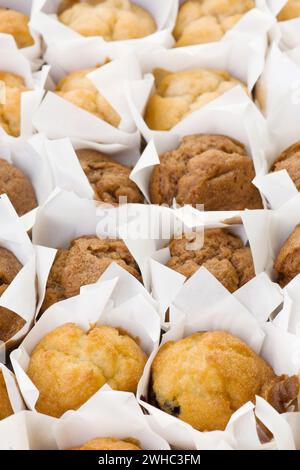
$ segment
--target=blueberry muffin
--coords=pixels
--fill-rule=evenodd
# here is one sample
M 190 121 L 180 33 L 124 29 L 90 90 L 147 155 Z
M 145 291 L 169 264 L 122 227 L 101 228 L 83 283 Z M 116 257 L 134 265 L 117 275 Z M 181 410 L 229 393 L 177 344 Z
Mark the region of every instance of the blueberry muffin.
M 89 68 L 73 72 L 72 72 L 59 82 L 56 88 L 56 93 L 61 97 L 76 106 L 88 112 L 105 121 L 114 127 L 118 127 L 120 123 L 120 117 L 118 114 L 109 103 L 99 92 L 92 82 L 85 76 L 88 74 L 98 69 L 96 68 Z
M 284 287 L 297 276 L 300 272 L 300 225 L 298 225 L 290 236 L 286 241 L 280 250 L 274 264 L 274 268 L 278 274 L 278 281 L 281 287 Z
M 28 24 L 30 19 L 22 13 L 14 10 L 4 8 L 0 8 L 0 33 L 9 34 L 13 36 L 19 49 L 22 48 L 28 47 L 34 44 L 34 42 L 29 30 Z
M 72 450 L 101 450 L 122 451 L 126 450 L 135 451 L 142 449 L 132 442 L 128 440 L 121 440 L 113 438 L 96 438 L 86 443 L 80 447 L 71 449 Z
M 287 406 L 299 395 L 299 382 L 298 377 L 276 376 L 271 367 L 261 358 L 257 355 L 241 340 L 225 332 L 217 331 L 211 332 L 196 333 L 177 342 L 169 342 L 161 347 L 153 362 L 151 372 L 151 399 L 154 405 L 188 423 L 200 431 L 224 430 L 233 413 L 246 403 L 250 401 L 254 402 L 257 395 L 262 397 L 266 400 L 280 413 L 285 412 Z
M 13 411 L 9 397 L 5 381 L 3 375 L 2 371 L 0 369 L 0 420 L 4 419 L 8 417 L 13 414 Z
M 278 17 L 277 17 L 279 21 L 286 21 L 300 17 L 300 0 L 288 0 L 286 4 L 282 9 L 278 15 Z
M 58 17 L 61 22 L 83 36 L 101 36 L 107 41 L 114 41 L 143 38 L 155 32 L 157 28 L 154 20 L 150 14 L 143 8 L 127 0 L 88 0 L 81 3 L 77 1 L 66 2 L 60 9 L 60 13 Z
M 189 70 L 177 72 L 172 72 L 162 69 L 155 69 L 153 72 L 155 79 L 155 92 L 149 99 L 145 113 L 145 121 L 150 129 L 160 131 L 167 131 L 171 129 L 182 120 L 191 113 L 201 108 L 220 96 L 235 86 L 241 85 L 247 93 L 245 85 L 225 71 L 198 69 Z
M 275 172 L 277 171 L 286 170 L 293 181 L 299 192 L 300 190 L 300 142 L 297 142 L 291 146 L 284 151 L 275 161 L 271 170 Z
M 41 311 L 43 312 L 53 304 L 57 302 L 79 294 L 81 286 L 96 283 L 101 276 L 111 263 L 115 262 L 139 280 L 141 279 L 139 269 L 133 257 L 122 240 L 104 239 L 93 236 L 86 236 L 75 239 L 70 245 L 69 249 L 59 249 L 48 278 L 45 297 Z
M 37 411 L 55 417 L 59 417 L 68 410 L 76 410 L 106 384 L 115 390 L 135 393 L 145 365 L 147 357 L 135 340 L 123 331 L 107 326 L 94 326 L 86 333 L 77 324 L 70 323 L 59 327 L 46 335 L 37 345 L 32 352 L 28 367 L 27 374 L 39 391 L 39 398 L 36 405 Z
M 76 153 L 83 170 L 94 190 L 96 199 L 111 204 L 118 204 L 121 198 L 127 198 L 127 203 L 144 203 L 144 197 L 134 182 L 129 179 L 131 170 L 127 167 L 116 162 L 109 157 L 97 151 L 87 149 L 77 150 Z
M 172 205 L 174 198 L 179 205 L 189 204 L 195 206 L 203 203 L 205 211 L 257 209 L 262 209 L 262 200 L 259 192 L 252 182 L 255 177 L 255 172 L 253 162 L 249 157 L 243 144 L 226 136 L 214 135 L 200 135 L 185 136 L 177 149 L 165 153 L 160 156 L 160 164 L 154 167 L 150 182 L 150 196 L 152 204 L 163 204 Z
M 237 22 L 241 19 L 243 15 L 255 7 L 255 0 L 187 0 L 181 5 L 177 19 L 175 28 L 173 33 L 176 41 L 176 47 L 207 43 L 210 42 L 219 41 L 227 31 L 234 27 Z
M 6 133 L 17 138 L 20 134 L 21 105 L 21 94 L 26 91 L 29 91 L 25 84 L 24 80 L 21 76 L 8 72 L 0 72 L 0 84 L 5 85 L 0 88 L 0 126 L 4 129 Z

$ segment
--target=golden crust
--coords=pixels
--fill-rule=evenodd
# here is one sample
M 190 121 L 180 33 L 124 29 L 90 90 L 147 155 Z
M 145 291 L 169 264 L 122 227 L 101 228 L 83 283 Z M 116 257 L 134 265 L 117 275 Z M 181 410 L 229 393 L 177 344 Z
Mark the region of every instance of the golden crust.
M 87 334 L 76 324 L 69 323 L 57 328 L 45 336 L 37 345 L 31 355 L 27 373 L 30 378 L 36 386 L 40 393 L 36 408 L 39 412 L 59 418 L 67 410 L 79 408 L 106 383 L 115 390 L 135 392 L 147 359 L 146 355 L 132 338 L 118 330 L 107 326 L 93 327 Z
M 280 12 L 277 17 L 279 21 L 286 21 L 300 17 L 300 0 L 288 0 L 286 4 Z
M 80 447 L 71 449 L 72 450 L 123 450 L 130 450 L 132 451 L 141 450 L 141 448 L 129 441 L 124 440 L 120 440 L 113 438 L 96 438 L 86 443 Z
M 98 117 L 115 127 L 118 127 L 120 123 L 120 117 L 118 114 L 105 98 L 101 95 L 91 81 L 85 76 L 88 74 L 98 69 L 95 68 L 88 68 L 78 71 L 72 72 L 59 82 L 56 88 L 56 93 L 76 106 Z
M 29 30 L 28 24 L 29 18 L 25 15 L 20 12 L 10 9 L 0 8 L 0 33 L 9 34 L 13 36 L 19 48 L 29 47 L 34 44 L 34 42 Z
M 199 109 L 237 85 L 241 85 L 247 93 L 245 85 L 225 71 L 201 69 L 173 72 L 161 69 L 155 69 L 154 72 L 156 89 L 154 94 L 150 98 L 148 102 L 145 114 L 145 121 L 150 129 L 155 130 L 167 131 L 171 129 L 189 114 Z
M 290 236 L 283 245 L 279 252 L 274 264 L 274 267 L 278 274 L 278 281 L 281 287 L 285 287 L 290 281 L 300 273 L 300 225 L 298 225 Z
M 141 38 L 150 35 L 156 31 L 156 25 L 154 20 L 150 14 L 144 9 L 127 0 L 96 0 L 90 0 L 84 3 L 78 3 L 63 11 L 59 16 L 59 20 L 78 33 L 84 36 L 101 36 L 107 41 L 114 41 Z
M 279 405 L 278 411 L 283 412 L 288 404 L 299 395 L 299 382 L 297 377 L 289 378 L 285 376 L 277 377 L 270 366 L 239 339 L 227 333 L 219 332 L 196 333 L 186 338 L 176 342 L 168 342 L 160 349 L 153 362 L 151 383 L 154 404 L 164 411 L 177 417 L 190 424 L 199 431 L 224 430 L 232 414 L 243 405 L 249 401 L 255 402 L 255 395 L 271 400 L 272 405 Z
M 13 414 L 13 410 L 10 401 L 7 390 L 2 371 L 0 369 L 0 420 L 4 419 Z
M 275 161 L 271 170 L 276 171 L 286 170 L 293 181 L 299 192 L 300 190 L 300 142 L 296 142 L 296 143 L 292 145 L 283 152 L 281 154 Z
M 254 0 L 188 0 L 181 5 L 173 33 L 176 41 L 175 47 L 179 47 L 218 41 L 222 38 L 224 34 L 236 24 L 242 17 L 246 13 L 256 6 Z
M 4 85 L 4 104 L 0 98 L 0 126 L 10 135 L 15 137 L 19 136 L 20 132 L 21 101 L 21 96 L 22 92 L 28 91 L 23 78 L 15 74 L 7 72 L 0 72 L 0 84 Z M 2 99 L 2 88 L 1 91 L 0 89 Z

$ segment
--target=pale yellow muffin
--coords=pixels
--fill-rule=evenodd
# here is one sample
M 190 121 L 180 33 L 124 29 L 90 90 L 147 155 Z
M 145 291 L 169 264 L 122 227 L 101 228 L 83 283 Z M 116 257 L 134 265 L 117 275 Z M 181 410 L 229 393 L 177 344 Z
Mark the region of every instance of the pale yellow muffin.
M 10 401 L 7 390 L 2 371 L 0 369 L 0 420 L 4 419 L 13 414 L 13 410 Z
M 97 392 L 103 385 L 108 384 L 112 389 L 135 393 L 147 359 L 146 355 L 135 340 L 122 331 L 108 326 L 94 326 L 87 333 L 80 327 L 73 323 L 68 323 L 55 329 L 44 337 L 38 344 L 32 352 L 28 367 L 27 374 L 40 392 L 36 407 L 37 411 L 55 417 L 59 417 L 68 410 L 76 410 Z
M 29 30 L 28 26 L 29 18 L 22 13 L 14 10 L 4 8 L 0 8 L 0 33 L 9 34 L 13 36 L 19 48 L 22 48 L 30 46 L 34 44 L 34 42 Z
M 175 28 L 173 33 L 176 41 L 176 47 L 207 43 L 210 42 L 219 41 L 227 31 L 231 29 L 242 17 L 246 13 L 250 10 L 255 7 L 255 0 L 188 0 L 181 5 L 178 15 Z
M 75 4 L 63 11 L 59 16 L 60 21 L 78 33 L 84 36 L 101 36 L 107 41 L 114 41 L 141 38 L 150 35 L 156 31 L 156 24 L 150 13 L 143 8 L 127 0 L 88 0 L 84 3 L 70 2 Z
M 63 98 L 82 109 L 93 114 L 103 120 L 115 127 L 118 127 L 120 123 L 120 117 L 118 114 L 109 103 L 99 92 L 90 80 L 85 76 L 97 68 L 89 68 L 87 69 L 79 70 L 71 73 L 59 82 L 56 88 L 56 93 Z
M 300 17 L 300 0 L 288 0 L 286 4 L 283 8 L 278 15 L 278 20 L 281 21 L 285 21 L 293 19 Z
M 71 449 L 72 450 L 117 450 L 121 451 L 126 450 L 134 451 L 141 450 L 141 448 L 129 441 L 114 439 L 116 438 L 96 438 L 86 443 L 80 447 Z
M 10 135 L 15 137 L 19 136 L 20 132 L 21 101 L 21 96 L 22 92 L 28 91 L 23 78 L 15 74 L 8 72 L 0 72 L 0 126 Z

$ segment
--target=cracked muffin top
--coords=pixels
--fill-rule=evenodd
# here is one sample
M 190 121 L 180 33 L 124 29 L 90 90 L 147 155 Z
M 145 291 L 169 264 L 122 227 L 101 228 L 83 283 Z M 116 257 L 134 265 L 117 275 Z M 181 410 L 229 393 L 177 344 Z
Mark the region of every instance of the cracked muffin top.
M 296 376 L 290 377 L 284 376 L 278 377 L 267 363 L 250 349 L 246 344 L 236 337 L 222 331 L 197 333 L 176 342 L 169 342 L 162 346 L 155 358 L 152 365 L 151 388 L 150 394 L 152 403 L 164 411 L 188 423 L 200 431 L 224 430 L 232 414 L 246 403 L 250 401 L 255 402 L 256 395 L 263 397 L 280 413 L 285 412 L 287 407 L 299 394 L 299 380 Z
M 219 41 L 227 31 L 231 29 L 242 17 L 246 13 L 250 10 L 255 7 L 255 0 L 188 0 L 183 3 L 179 10 L 175 28 L 173 32 L 176 42 L 176 47 L 207 43 L 210 42 Z
M 281 248 L 277 257 L 274 264 L 274 268 L 278 274 L 278 282 L 282 288 L 284 287 L 297 276 L 300 272 L 300 225 L 298 225 L 286 241 Z
M 8 393 L 5 381 L 3 375 L 2 371 L 0 369 L 0 420 L 4 419 L 8 417 L 14 413 L 11 404 L 8 394 Z
M 20 76 L 9 72 L 0 72 L 0 82 L 4 82 L 4 100 L 1 99 L 2 91 L 0 88 L 0 125 L 5 131 L 9 135 L 16 137 L 20 135 L 21 106 L 21 93 L 30 90 L 25 85 L 24 79 Z
M 156 24 L 150 13 L 143 8 L 127 0 L 88 0 L 82 4 L 75 0 L 70 2 L 72 4 L 70 8 L 65 9 L 59 16 L 60 21 L 78 33 L 84 36 L 101 36 L 107 41 L 115 41 L 141 38 L 150 35 L 156 31 Z
M 99 238 L 95 236 L 87 236 L 78 238 L 71 242 L 69 249 L 59 249 L 48 278 L 45 297 L 41 310 L 43 312 L 53 304 L 59 301 L 79 294 L 81 286 L 96 283 L 101 276 L 111 263 L 115 262 L 139 280 L 141 279 L 139 269 L 133 257 L 122 240 L 118 240 Z
M 109 326 L 96 326 L 86 332 L 76 324 L 71 323 L 60 326 L 46 335 L 37 345 L 31 355 L 28 367 L 27 374 L 39 391 L 39 398 L 36 405 L 36 411 L 55 417 L 59 417 L 68 410 L 76 410 L 107 383 L 113 390 L 125 391 L 135 393 L 146 362 L 147 357 L 135 340 L 125 333 Z
M 120 117 L 118 114 L 110 104 L 99 92 L 92 82 L 86 75 L 98 69 L 95 67 L 72 72 L 59 82 L 56 88 L 56 93 L 74 105 L 88 112 L 105 121 L 114 127 L 118 127 L 120 123 Z
M 22 13 L 14 10 L 4 8 L 0 8 L 0 33 L 9 34 L 13 36 L 17 44 L 18 48 L 28 47 L 34 44 L 34 42 L 29 30 L 28 24 L 30 19 Z
M 296 143 L 292 145 L 283 152 L 275 161 L 271 170 L 275 172 L 282 170 L 286 170 L 293 181 L 299 192 L 300 190 L 300 142 L 296 142 Z
M 112 158 L 94 150 L 85 149 L 75 151 L 84 172 L 94 190 L 96 199 L 97 199 L 106 203 L 117 204 L 120 202 L 120 198 L 127 198 L 128 203 L 144 203 L 144 197 L 135 183 L 129 179 L 131 170 L 127 167 L 116 162 Z
M 72 450 L 128 450 L 142 450 L 137 445 L 128 440 L 121 440 L 114 438 L 96 438 L 86 443 L 80 447 L 71 449 Z
M 286 4 L 279 13 L 277 17 L 279 21 L 286 21 L 300 17 L 300 0 L 288 0 Z
M 169 245 L 171 257 L 167 264 L 168 267 L 182 274 L 188 278 L 192 276 L 199 268 L 203 266 L 212 274 L 232 293 L 252 279 L 255 275 L 251 251 L 249 247 L 245 247 L 241 239 L 237 236 L 230 233 L 224 229 L 207 229 L 204 233 L 204 245 L 195 250 L 194 244 L 196 240 L 196 234 L 193 239 L 184 237 L 180 239 L 173 239 Z
M 201 69 L 196 69 L 177 72 L 172 72 L 162 69 L 155 69 L 153 72 L 155 79 L 155 92 L 150 98 L 148 102 L 145 114 L 145 121 L 149 128 L 153 130 L 167 131 L 171 129 L 188 115 L 206 105 L 211 101 L 217 98 L 235 86 L 241 85 L 247 94 L 246 86 L 239 80 L 231 76 L 228 72 L 215 70 Z
M 171 206 L 174 200 L 180 205 L 190 204 L 194 206 L 202 203 L 206 211 L 229 210 L 258 209 L 263 207 L 259 190 L 252 184 L 255 174 L 253 162 L 248 156 L 244 145 L 237 141 L 225 136 L 200 134 L 184 137 L 178 148 L 172 151 L 166 152 L 160 156 L 160 164 L 154 167 L 150 182 L 150 196 L 152 204 L 167 204 Z

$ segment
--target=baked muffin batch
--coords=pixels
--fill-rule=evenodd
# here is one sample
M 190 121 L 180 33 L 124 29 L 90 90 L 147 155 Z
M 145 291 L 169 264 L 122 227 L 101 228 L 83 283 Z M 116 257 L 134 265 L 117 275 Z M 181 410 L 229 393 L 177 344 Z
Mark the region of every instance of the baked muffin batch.
M 115 392 L 131 394 L 142 415 L 144 402 L 156 409 L 156 415 L 166 428 L 183 422 L 187 432 L 209 433 L 215 431 L 226 432 L 234 414 L 247 404 L 261 398 L 279 415 L 294 414 L 299 421 L 300 371 L 291 372 L 291 366 L 280 371 L 264 348 L 253 347 L 231 329 L 220 328 L 215 321 L 213 328 L 198 329 L 188 322 L 174 340 L 164 340 L 164 333 L 173 331 L 177 305 L 170 304 L 163 319 L 159 319 L 159 332 L 156 344 L 151 331 L 149 335 L 156 346 L 150 351 L 141 334 L 126 318 L 128 306 L 123 306 L 126 329 L 108 316 L 86 327 L 78 320 L 76 300 L 89 291 L 109 269 L 119 269 L 144 293 L 138 297 L 139 309 L 153 296 L 151 308 L 161 312 L 153 287 L 146 293 L 145 265 L 151 261 L 146 255 L 142 265 L 122 238 L 98 236 L 89 226 L 84 234 L 73 228 L 60 247 L 49 243 L 49 248 L 57 247 L 48 271 L 36 279 L 36 318 L 32 319 L 29 336 L 21 338 L 13 346 L 11 370 L 16 372 L 16 356 L 26 351 L 26 361 L 17 363 L 38 395 L 34 406 L 19 382 L 25 407 L 60 422 L 62 416 L 71 409 L 79 414 L 106 386 Z M 249 147 L 229 135 L 204 132 L 199 129 L 181 135 L 177 142 L 159 153 L 159 162 L 146 170 L 149 179 L 139 185 L 132 172 L 132 160 L 115 158 L 113 147 L 95 144 L 70 135 L 77 167 L 93 193 L 95 205 L 119 211 L 125 198 L 128 204 L 167 206 L 175 211 L 174 204 L 196 210 L 204 206 L 204 211 L 215 217 L 215 223 L 205 225 L 203 244 L 195 246 L 196 234 L 171 237 L 164 246 L 169 255 L 163 262 L 164 275 L 182 275 L 184 287 L 206 269 L 220 288 L 227 290 L 228 299 L 239 295 L 258 276 L 256 256 L 241 214 L 273 213 L 254 183 L 257 172 Z M 255 103 L 255 90 L 250 94 L 249 87 L 232 72 L 205 67 L 186 68 L 184 63 L 181 70 L 153 68 L 153 88 L 142 114 L 145 126 L 156 135 L 176 134 L 176 127 L 190 116 L 237 86 Z M 96 38 L 121 50 L 127 44 L 138 44 L 148 38 L 152 47 L 163 47 L 154 41 L 161 28 L 155 7 L 145 8 L 146 2 L 123 0 L 62 0 L 52 20 L 88 41 Z M 212 42 L 225 41 L 255 10 L 258 4 L 253 0 L 186 0 L 179 3 L 173 31 L 173 48 L 193 47 L 189 53 Z M 60 73 L 60 80 L 49 80 L 51 91 L 63 101 L 88 113 L 115 129 L 123 129 L 123 117 L 92 79 L 94 72 L 114 60 L 110 48 L 107 57 L 92 67 L 74 67 L 67 73 Z M 48 198 L 40 202 L 35 179 L 6 155 L 0 155 L 0 192 L 7 195 L 16 214 L 24 224 L 33 216 L 28 232 L 34 244 L 34 225 L 39 222 L 39 211 Z M 0 150 L 18 140 L 25 145 L 30 136 L 22 131 L 23 104 L 29 89 L 26 78 L 6 68 L 1 61 L 0 81 L 5 91 L 5 100 L 0 99 Z M 267 274 L 277 286 L 278 292 L 300 279 L 300 212 L 298 220 L 269 256 L 272 265 Z M 0 1 L 0 34 L 10 35 L 21 53 L 35 44 L 34 23 L 22 12 L 2 7 Z M 143 450 L 143 444 L 136 436 L 109 431 L 89 436 L 66 448 L 72 450 Z M 9 243 L 9 233 L 0 227 L 0 296 L 16 280 L 25 263 L 15 246 Z M 273 158 L 269 174 L 285 170 L 300 192 L 300 132 L 299 140 Z M 0 309 L 0 341 L 4 344 L 14 339 L 26 324 L 26 320 L 1 304 Z M 18 415 L 12 399 L 12 390 L 0 368 L 0 442 L 2 425 Z M 300 0 L 289 0 L 277 15 L 278 23 L 300 18 Z M 254 419 L 261 446 L 272 443 L 274 435 L 259 418 Z M 51 323 L 51 312 L 58 312 L 62 305 L 74 310 L 74 319 L 67 315 Z M 121 287 L 117 304 L 110 298 L 102 309 L 122 309 L 124 293 Z M 148 422 L 147 429 L 166 441 L 161 445 L 177 447 Z M 274 308 L 261 330 L 266 334 L 277 313 Z M 234 212 L 240 213 L 237 221 L 228 222 Z M 49 159 L 49 172 L 53 170 L 54 161 Z M 140 156 L 146 144 L 141 138 Z M 38 341 L 32 341 L 36 328 Z M 200 319 L 203 305 L 198 304 Z M 204 289 L 199 281 L 198 292 Z M 264 312 L 257 312 L 254 321 Z

